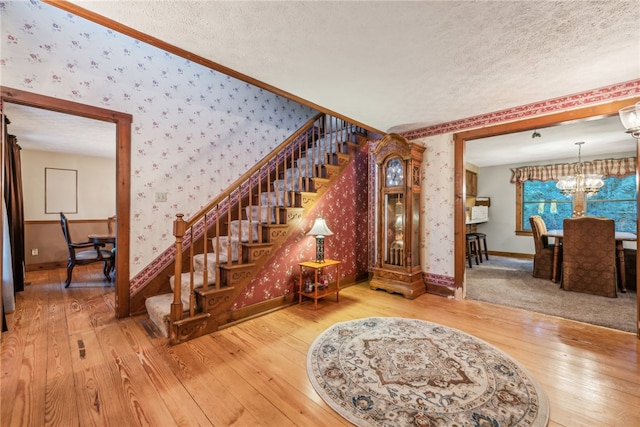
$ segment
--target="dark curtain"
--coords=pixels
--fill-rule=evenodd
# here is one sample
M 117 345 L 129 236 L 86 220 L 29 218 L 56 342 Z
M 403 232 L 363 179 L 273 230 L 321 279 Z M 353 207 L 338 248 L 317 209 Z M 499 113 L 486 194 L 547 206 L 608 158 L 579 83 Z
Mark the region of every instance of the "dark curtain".
M 14 283 L 14 291 L 19 292 L 24 290 L 24 255 L 25 251 L 24 246 L 24 220 L 20 154 L 21 149 L 17 142 L 17 138 L 13 135 L 7 135 L 5 149 L 5 163 L 4 167 L 5 179 L 5 191 L 4 196 L 7 209 L 7 219 L 9 226 L 9 235 L 11 247 Z

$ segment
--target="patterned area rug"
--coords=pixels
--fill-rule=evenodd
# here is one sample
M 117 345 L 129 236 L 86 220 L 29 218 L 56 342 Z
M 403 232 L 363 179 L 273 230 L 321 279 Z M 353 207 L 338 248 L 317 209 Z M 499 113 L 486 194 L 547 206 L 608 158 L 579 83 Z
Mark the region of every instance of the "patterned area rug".
M 458 330 L 433 323 L 414 319 L 384 317 L 360 319 L 336 324 L 321 334 L 312 344 L 307 357 L 307 370 L 312 385 L 325 402 L 346 419 L 359 426 L 546 426 L 549 418 L 549 408 L 547 396 L 529 373 L 517 362 L 498 349 L 485 342 Z

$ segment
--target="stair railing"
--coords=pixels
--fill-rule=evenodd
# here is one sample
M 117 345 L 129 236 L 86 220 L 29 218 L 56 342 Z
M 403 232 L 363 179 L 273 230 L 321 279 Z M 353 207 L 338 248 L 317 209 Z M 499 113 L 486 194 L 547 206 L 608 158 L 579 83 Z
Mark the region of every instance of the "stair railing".
M 200 282 L 204 292 L 212 285 L 219 290 L 222 285 L 221 265 L 241 265 L 246 262 L 242 253 L 242 242 L 263 242 L 262 224 L 284 224 L 287 220 L 279 213 L 282 207 L 295 207 L 295 192 L 313 190 L 313 179 L 320 176 L 323 163 L 332 161 L 335 154 L 350 138 L 350 134 L 362 130 L 341 119 L 320 113 L 307 122 L 262 160 L 239 178 L 226 190 L 186 221 L 181 213 L 177 214 L 173 227 L 176 249 L 173 298 L 171 309 L 171 323 L 182 319 L 186 310 L 193 317 L 197 310 L 195 298 L 196 278 Z M 186 260 L 188 264 L 188 287 L 183 290 L 189 292 L 189 307 L 185 308 L 182 303 L 183 281 L 183 264 Z M 201 272 L 195 272 L 196 256 L 200 257 Z M 237 228 L 237 237 L 232 234 L 233 228 Z M 246 221 L 246 237 L 242 221 Z M 212 254 L 214 259 L 211 264 L 209 259 Z M 258 214 L 256 219 L 253 213 L 255 209 Z M 234 243 L 238 247 L 234 254 Z M 214 279 L 208 280 L 212 273 Z

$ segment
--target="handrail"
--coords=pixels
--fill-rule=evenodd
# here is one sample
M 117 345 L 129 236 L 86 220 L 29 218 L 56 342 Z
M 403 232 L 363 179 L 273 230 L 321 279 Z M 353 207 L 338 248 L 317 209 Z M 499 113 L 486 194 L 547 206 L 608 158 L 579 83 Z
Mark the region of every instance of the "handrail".
M 226 198 L 237 188 L 256 172 L 263 167 L 280 153 L 280 151 L 300 136 L 315 122 L 324 116 L 324 113 L 319 113 L 307 122 L 277 147 L 273 151 L 227 187 L 227 189 L 205 206 L 198 211 L 187 220 L 185 226 L 188 228 L 192 226 L 197 220 Z

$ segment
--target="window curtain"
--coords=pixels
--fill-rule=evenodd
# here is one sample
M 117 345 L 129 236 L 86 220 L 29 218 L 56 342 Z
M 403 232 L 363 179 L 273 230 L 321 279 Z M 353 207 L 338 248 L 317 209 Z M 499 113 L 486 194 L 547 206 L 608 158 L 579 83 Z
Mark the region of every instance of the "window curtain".
M 580 163 L 546 165 L 526 166 L 511 169 L 512 173 L 511 183 L 522 183 L 529 180 L 537 180 L 541 181 L 558 180 L 560 176 L 576 175 L 576 168 Z M 629 158 L 596 160 L 589 162 L 583 162 L 582 174 L 598 174 L 603 176 L 603 178 L 612 177 L 616 177 L 621 178 L 627 176 L 636 174 L 637 164 L 637 160 L 634 156 Z
M 9 226 L 9 237 L 11 246 L 11 250 L 14 284 L 14 291 L 19 292 L 24 290 L 24 264 L 25 260 L 24 237 L 24 219 L 23 202 L 22 179 L 20 153 L 20 147 L 15 136 L 8 134 L 6 138 L 4 157 L 4 200 L 6 204 L 7 214 L 6 218 Z
M 13 313 L 15 310 L 15 298 L 12 255 L 11 254 L 11 248 L 9 236 L 9 224 L 7 218 L 6 204 L 2 199 L 2 252 L 3 256 L 2 263 L 2 302 L 3 316 L 6 313 Z M 6 330 L 6 321 L 3 317 L 3 331 Z

